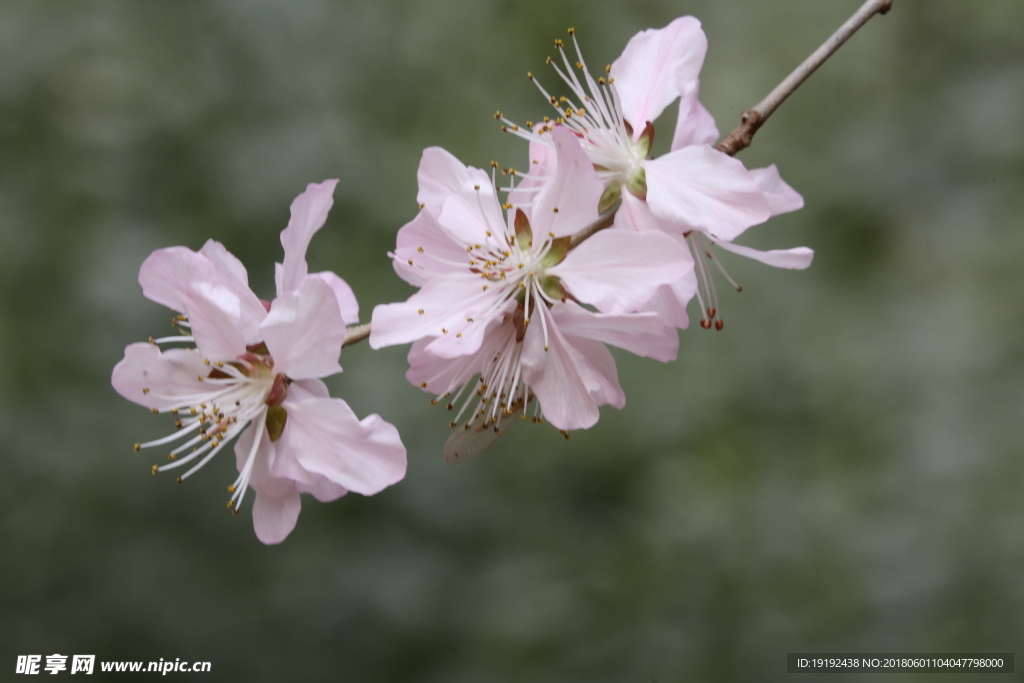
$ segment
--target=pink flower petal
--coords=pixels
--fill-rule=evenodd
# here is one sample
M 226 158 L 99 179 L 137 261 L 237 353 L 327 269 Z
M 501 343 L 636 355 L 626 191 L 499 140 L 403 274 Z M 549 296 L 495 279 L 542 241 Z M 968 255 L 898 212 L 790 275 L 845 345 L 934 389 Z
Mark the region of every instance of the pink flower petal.
M 456 244 L 469 245 L 486 242 L 488 231 L 497 234 L 505 230 L 505 217 L 501 209 L 495 190 L 488 180 L 487 184 L 478 184 L 467 192 L 459 195 L 451 195 L 443 203 L 438 218 L 438 222 Z
M 258 448 L 248 484 L 256 496 L 252 505 L 253 525 L 258 539 L 265 544 L 271 545 L 282 542 L 295 527 L 301 507 L 300 494 L 294 482 L 285 478 L 276 477 L 269 471 L 277 457 L 275 445 L 270 439 L 265 429 L 259 429 L 259 436 L 261 440 Z M 239 437 L 234 446 L 237 468 L 240 473 L 245 466 L 251 451 L 255 430 L 251 425 Z
M 185 312 L 188 293 L 192 283 L 198 278 L 212 279 L 215 277 L 212 265 L 209 260 L 187 248 L 178 246 L 156 250 L 145 260 L 140 268 L 138 279 L 146 298 L 180 312 Z
M 288 421 L 278 445 L 279 451 L 294 459 L 308 472 L 324 477 L 332 483 L 363 495 L 371 495 L 401 480 L 406 473 L 406 451 L 395 428 L 375 414 L 359 421 L 349 406 L 342 399 L 309 399 L 297 402 L 286 399 L 284 406 L 288 413 Z
M 590 387 L 597 388 L 603 384 L 595 379 L 587 366 L 587 359 L 565 339 L 546 307 L 541 306 L 536 309 L 545 319 L 547 334 L 545 339 L 544 326 L 538 316 L 528 325 L 523 342 L 521 361 L 523 377 L 539 400 L 545 418 L 557 428 L 566 430 L 583 429 L 594 425 L 599 417 L 598 405 L 590 393 Z
M 624 118 L 633 125 L 635 137 L 640 137 L 646 122 L 654 122 L 662 112 L 690 83 L 698 78 L 707 48 L 707 41 L 698 20 L 692 17 L 680 17 L 661 29 L 649 29 L 637 34 L 630 40 L 622 54 L 612 65 L 611 73 L 617 90 Z
M 731 240 L 749 227 L 767 220 L 771 214 L 770 207 L 760 188 L 741 162 L 704 145 L 694 145 L 677 150 L 656 159 L 644 161 L 648 189 L 647 200 L 653 215 L 663 222 L 685 224 L 707 233 L 717 239 Z
M 125 350 L 125 356 L 113 369 L 111 380 L 113 388 L 125 398 L 144 407 L 163 409 L 173 407 L 181 403 L 178 397 L 187 397 L 208 392 L 210 388 L 197 379 L 209 375 L 210 368 L 206 366 L 200 353 L 193 349 L 172 349 L 162 352 L 156 345 L 143 342 L 129 345 Z
M 409 367 L 405 378 L 411 383 L 429 393 L 440 395 L 451 391 L 467 383 L 496 351 L 506 343 L 509 338 L 497 329 L 506 322 L 501 318 L 495 318 L 487 324 L 482 343 L 477 351 L 473 353 L 454 357 L 439 356 L 431 352 L 430 347 L 434 339 L 427 338 L 418 340 L 413 343 L 408 356 Z
M 318 278 L 309 277 L 304 279 L 297 291 L 286 293 L 274 300 L 271 310 L 260 328 L 265 342 L 275 362 L 275 370 L 293 379 L 302 379 L 327 376 L 341 371 L 338 360 L 346 331 L 334 293 L 328 284 Z
M 338 180 L 331 179 L 318 183 L 310 183 L 305 191 L 294 199 L 290 208 L 290 221 L 280 236 L 284 252 L 284 261 L 280 279 L 277 283 L 277 292 L 279 296 L 283 293 L 297 289 L 308 272 L 305 256 L 312 237 L 323 225 L 333 204 L 333 193 Z
M 242 314 L 241 303 L 237 296 L 218 280 L 199 280 L 191 284 L 184 311 L 188 317 L 196 347 L 205 358 L 212 360 L 233 360 L 244 353 L 248 340 Z
M 481 278 L 467 270 L 463 272 L 454 272 L 445 277 L 431 279 L 405 302 L 381 305 L 373 309 L 369 345 L 375 349 L 412 342 L 423 337 L 450 337 L 455 345 L 464 338 L 467 342 L 455 356 L 474 352 L 479 345 L 482 333 L 478 331 L 491 319 L 500 314 L 502 309 L 496 307 L 495 288 L 484 291 Z M 462 339 L 455 336 L 463 333 Z
M 720 134 L 718 130 L 713 117 L 699 101 L 699 83 L 695 83 L 683 93 L 680 102 L 677 123 L 671 149 L 675 150 L 692 145 L 711 145 L 718 139 Z
M 597 405 L 610 405 L 618 410 L 625 406 L 625 394 L 618 380 L 617 369 L 613 356 L 604 344 L 590 339 L 572 336 L 567 334 L 566 338 L 585 361 L 588 372 L 583 375 L 590 395 Z
M 811 264 L 814 254 L 813 250 L 806 247 L 800 247 L 782 250 L 774 250 L 762 251 L 728 242 L 715 240 L 714 243 L 719 247 L 727 251 L 779 268 L 803 270 Z
M 613 345 L 640 356 L 667 362 L 675 359 L 678 351 L 678 335 L 674 328 L 667 327 L 655 312 L 619 314 L 594 313 L 570 301 L 551 310 L 552 314 L 562 332 L 573 339 L 582 338 Z
M 521 180 L 516 186 L 515 190 L 509 193 L 508 201 L 514 205 L 528 205 L 533 201 L 536 191 L 551 179 L 557 167 L 557 158 L 553 142 L 548 134 L 538 138 L 531 139 L 529 145 L 529 153 L 530 165 L 525 175 L 521 176 Z M 540 130 L 540 123 L 535 130 Z
M 659 231 L 630 232 L 610 229 L 595 234 L 571 251 L 563 262 L 547 270 L 548 274 L 559 278 L 576 298 L 597 307 L 600 311 L 617 313 L 636 310 L 652 298 L 658 287 L 678 280 L 693 268 L 692 256 L 677 241 Z
M 453 264 L 467 263 L 465 245 L 457 242 L 438 224 L 435 214 L 422 209 L 417 216 L 398 231 L 395 253 L 397 258 L 393 259 L 393 265 L 398 275 L 404 280 L 415 286 L 422 286 L 429 277 L 444 275 L 451 271 Z
M 146 297 L 182 312 L 188 316 L 193 336 L 200 351 L 205 357 L 214 360 L 232 360 L 245 351 L 246 343 L 253 334 L 251 317 L 243 317 L 242 302 L 232 290 L 233 276 L 222 273 L 209 258 L 182 247 L 156 250 L 140 267 L 139 281 Z
M 279 453 L 274 443 L 270 439 L 267 430 L 261 426 L 258 431 L 260 441 L 253 464 L 248 485 L 259 494 L 272 498 L 276 498 L 288 495 L 296 490 L 294 481 L 289 478 L 277 476 L 272 471 L 279 457 Z M 234 450 L 237 470 L 242 473 L 250 454 L 256 429 L 250 424 L 241 434 L 234 444 Z
M 636 197 L 627 191 L 621 194 L 622 203 L 615 215 L 614 227 L 634 232 L 653 231 L 662 230 L 662 226 L 653 215 L 646 201 Z
M 240 324 L 247 343 L 258 343 L 257 328 L 266 315 L 266 310 L 260 300 L 249 287 L 247 273 L 242 263 L 219 242 L 209 239 L 199 253 L 213 264 L 220 276 L 220 280 L 240 301 Z
M 661 286 L 643 310 L 655 312 L 667 326 L 686 330 L 690 322 L 686 311 L 687 304 L 694 296 L 697 290 L 697 278 L 695 273 L 691 272 L 681 280 L 671 284 Z
M 341 278 L 332 272 L 326 271 L 310 274 L 309 277 L 320 279 L 330 287 L 336 298 L 343 323 L 349 325 L 357 323 L 359 319 L 359 306 L 353 291 L 349 285 Z
M 437 147 L 424 150 L 417 176 L 419 185 L 418 202 L 428 211 L 439 218 L 441 224 L 459 244 L 467 245 L 483 241 L 486 229 L 501 230 L 504 223 L 499 201 L 491 184 L 490 176 L 482 170 L 466 166 L 447 151 Z
M 562 126 L 555 126 L 551 134 L 554 142 L 556 157 L 554 178 L 543 184 L 533 201 L 528 215 L 535 235 L 545 235 L 552 233 L 559 237 L 573 233 L 597 219 L 599 215 L 597 209 L 604 187 L 593 168 L 593 164 L 574 133 Z
M 772 216 L 797 210 L 803 208 L 804 202 L 802 196 L 782 180 L 776 165 L 773 164 L 767 167 L 759 169 L 753 169 L 749 171 L 766 197 L 771 208 Z
M 330 502 L 343 496 L 349 491 L 343 487 L 333 483 L 324 478 L 319 478 L 315 484 L 296 483 L 296 488 L 303 493 L 310 493 L 320 502 Z
M 257 493 L 253 506 L 253 525 L 257 538 L 266 545 L 273 545 L 284 541 L 296 525 L 301 508 L 300 492 L 293 486 L 293 490 L 288 494 L 278 497 L 271 497 Z
M 329 391 L 325 383 L 319 379 L 311 378 L 310 379 L 298 380 L 292 382 L 288 389 L 288 395 L 294 400 L 302 400 L 306 398 L 329 398 Z

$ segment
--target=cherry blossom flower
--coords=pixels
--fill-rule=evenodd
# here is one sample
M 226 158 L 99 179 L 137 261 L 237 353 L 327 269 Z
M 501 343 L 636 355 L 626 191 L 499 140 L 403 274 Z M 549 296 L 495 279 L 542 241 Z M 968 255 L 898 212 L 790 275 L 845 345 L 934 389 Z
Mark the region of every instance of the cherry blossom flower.
M 586 428 L 598 421 L 598 405 L 623 406 L 624 398 L 606 342 L 663 361 L 674 359 L 679 339 L 654 313 L 636 312 L 662 286 L 682 277 L 689 254 L 670 238 L 657 232 L 638 234 L 612 229 L 599 232 L 570 250 L 570 236 L 598 218 L 597 204 L 604 188 L 575 135 L 562 127 L 551 132 L 558 171 L 532 189 L 530 204 L 501 204 L 491 179 L 484 171 L 465 166 L 439 147 L 425 150 L 419 171 L 421 213 L 399 231 L 393 264 L 401 277 L 422 288 L 405 302 L 378 306 L 373 311 L 370 339 L 373 348 L 413 342 L 407 379 L 440 398 L 472 386 L 456 420 L 464 416 L 474 394 L 480 399 L 464 426 L 494 425 L 537 397 L 534 418 L 545 418 L 561 430 Z
M 180 246 L 155 251 L 141 266 L 139 278 L 145 297 L 181 312 L 172 322 L 189 333 L 130 345 L 112 373 L 112 385 L 123 396 L 158 413 L 174 414 L 177 431 L 166 437 L 135 445 L 135 450 L 183 441 L 169 452 L 170 463 L 153 467 L 153 473 L 193 465 L 177 479 L 181 482 L 199 470 L 233 440 L 239 475 L 231 486 L 228 507 L 237 513 L 248 488 L 254 488 L 253 522 L 257 537 L 267 545 L 283 541 L 294 527 L 301 507 L 300 493 L 310 493 L 325 503 L 350 491 L 369 496 L 404 478 L 407 455 L 395 428 L 374 414 L 360 421 L 343 399 L 331 398 L 321 378 L 341 371 L 338 359 L 347 324 L 358 320 L 358 305 L 348 284 L 331 272 L 308 274 L 305 254 L 311 237 L 326 222 L 336 179 L 309 186 L 291 205 L 291 220 L 281 235 L 285 262 L 276 265 L 277 297 L 271 302 L 261 300 L 249 289 L 246 268 L 218 242 L 209 240 L 198 253 Z M 161 350 L 158 345 L 178 342 L 196 346 Z
M 698 101 L 699 75 L 708 43 L 697 19 L 682 16 L 663 28 L 646 30 L 632 37 L 619 59 L 606 68 L 607 77 L 593 78 L 586 67 L 574 31 L 570 29 L 577 57 L 574 71 L 561 40 L 555 42 L 565 69 L 548 60 L 571 91 L 572 97 L 553 97 L 529 74 L 557 111 L 557 117 L 521 127 L 497 114 L 505 130 L 531 141 L 531 176 L 553 174 L 552 129 L 563 125 L 577 134 L 605 185 L 600 208 L 608 208 L 621 198 L 622 203 L 616 215 L 616 226 L 632 231 L 661 230 L 693 250 L 696 268 L 674 283 L 661 287 L 647 308 L 660 314 L 668 325 L 687 327 L 686 304 L 696 295 L 700 301 L 702 326 L 710 327 L 717 308 L 717 294 L 703 257 L 711 258 L 710 244 L 778 267 L 806 268 L 814 253 L 805 248 L 761 252 L 731 242 L 751 226 L 764 222 L 772 215 L 801 208 L 803 199 L 782 181 L 775 166 L 747 171 L 741 162 L 711 147 L 719 135 L 712 116 Z M 670 153 L 655 159 L 649 156 L 655 133 L 654 123 L 666 107 L 680 98 L 679 113 Z M 723 275 L 736 286 L 716 261 Z

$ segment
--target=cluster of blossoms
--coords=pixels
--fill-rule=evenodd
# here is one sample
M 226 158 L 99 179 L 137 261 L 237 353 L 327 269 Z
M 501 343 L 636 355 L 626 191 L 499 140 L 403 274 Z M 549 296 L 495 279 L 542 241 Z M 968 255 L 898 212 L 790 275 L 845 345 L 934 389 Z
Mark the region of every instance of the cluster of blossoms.
M 444 456 L 453 462 L 479 454 L 515 418 L 549 422 L 564 433 L 596 424 L 602 404 L 622 408 L 625 398 L 608 344 L 667 363 L 678 354 L 678 329 L 688 327 L 687 305 L 697 298 L 702 327 L 723 329 L 710 263 L 729 280 L 712 251 L 712 246 L 782 268 L 807 268 L 813 255 L 809 248 L 759 251 L 733 243 L 747 228 L 802 205 L 802 198 L 782 181 L 775 166 L 753 170 L 710 146 L 719 137 L 713 119 L 696 98 L 707 41 L 696 19 L 684 16 L 662 29 L 640 32 L 597 80 L 590 74 L 570 29 L 577 58 L 572 64 L 561 41 L 555 41 L 562 64 L 548 58 L 570 95 L 553 97 L 530 75 L 557 114 L 520 127 L 499 114 L 505 129 L 529 141 L 529 172 L 498 188 L 495 162 L 489 172 L 464 165 L 442 148 L 426 149 L 418 171 L 420 213 L 398 232 L 392 263 L 399 276 L 420 289 L 404 302 L 375 307 L 368 336 L 371 348 L 411 343 L 407 379 L 456 412 Z M 238 475 L 228 505 L 237 512 L 249 486 L 256 492 L 253 515 L 257 537 L 266 544 L 282 541 L 295 526 L 303 491 L 328 502 L 351 490 L 369 496 L 403 478 L 407 459 L 396 429 L 374 414 L 360 421 L 343 400 L 329 397 L 321 378 L 341 371 L 337 357 L 359 312 L 352 290 L 334 273 L 308 273 L 304 255 L 313 234 L 325 223 L 336 181 L 312 184 L 291 205 L 291 221 L 281 235 L 285 258 L 276 270 L 277 298 L 264 302 L 249 290 L 245 268 L 220 244 L 211 240 L 197 253 L 181 246 L 157 251 L 143 264 L 139 278 L 145 296 L 180 312 L 174 322 L 189 333 L 129 346 L 113 374 L 114 388 L 131 401 L 177 417 L 175 434 L 136 446 L 136 450 L 181 441 L 157 472 L 195 463 L 178 480 L 188 478 L 234 439 Z M 650 156 L 657 117 L 676 99 L 681 103 L 670 152 L 656 159 Z M 160 350 L 159 344 L 184 342 L 194 347 Z

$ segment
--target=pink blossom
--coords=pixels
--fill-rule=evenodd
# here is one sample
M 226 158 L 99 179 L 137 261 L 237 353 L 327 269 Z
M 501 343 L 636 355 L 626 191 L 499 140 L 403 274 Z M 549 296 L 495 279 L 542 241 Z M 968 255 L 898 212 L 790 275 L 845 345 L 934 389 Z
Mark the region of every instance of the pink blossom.
M 495 424 L 537 396 L 536 418 L 542 416 L 561 430 L 585 428 L 597 422 L 599 405 L 623 406 L 624 398 L 606 342 L 664 361 L 674 358 L 679 340 L 653 313 L 636 313 L 661 286 L 681 278 L 689 255 L 674 240 L 656 231 L 640 235 L 612 229 L 599 232 L 570 251 L 568 237 L 598 218 L 597 203 L 604 188 L 575 135 L 561 127 L 552 132 L 557 171 L 542 182 L 534 178 L 528 204 L 502 206 L 490 177 L 482 170 L 464 166 L 443 149 L 426 149 L 419 168 L 420 202 L 424 209 L 399 232 L 393 263 L 400 276 L 422 288 L 403 303 L 377 306 L 373 314 L 370 341 L 372 348 L 413 342 L 407 379 L 440 397 L 471 387 L 471 378 L 479 374 L 455 420 L 468 416 L 466 426 Z M 474 394 L 480 401 L 466 414 Z M 596 313 L 578 304 L 592 305 Z
M 694 253 L 696 267 L 675 283 L 661 287 L 647 308 L 659 312 L 668 325 L 687 327 L 686 305 L 695 294 L 700 299 L 703 325 L 708 327 L 718 305 L 712 279 L 703 261 L 710 253 L 710 244 L 778 267 L 807 268 L 814 253 L 806 248 L 762 252 L 731 243 L 740 233 L 774 215 L 802 207 L 802 198 L 782 181 L 775 166 L 748 171 L 741 162 L 712 148 L 719 135 L 712 116 L 698 101 L 699 74 L 708 44 L 698 19 L 682 16 L 663 28 L 644 30 L 632 38 L 619 58 L 609 68 L 609 76 L 595 79 L 587 71 L 574 31 L 570 31 L 578 57 L 578 76 L 560 42 L 556 41 L 565 70 L 549 60 L 573 94 L 564 100 L 552 97 L 537 83 L 542 93 L 554 104 L 559 116 L 522 128 L 506 120 L 504 129 L 531 141 L 532 173 L 552 173 L 551 129 L 562 125 L 576 132 L 605 185 L 601 207 L 609 207 L 621 197 L 622 203 L 616 217 L 616 226 L 631 231 L 662 230 Z M 681 100 L 671 152 L 655 159 L 649 157 L 657 118 L 676 98 Z
M 311 237 L 325 223 L 337 180 L 311 185 L 292 202 L 290 223 L 281 234 L 285 262 L 276 265 L 277 298 L 264 303 L 249 289 L 246 269 L 220 244 L 210 239 L 198 253 L 180 246 L 155 251 L 143 264 L 138 277 L 145 296 L 181 312 L 173 322 L 188 333 L 130 345 L 111 375 L 114 388 L 124 397 L 157 413 L 175 414 L 177 431 L 167 437 L 136 445 L 136 450 L 184 441 L 169 452 L 170 463 L 153 467 L 153 474 L 199 461 L 177 479 L 183 481 L 204 466 L 233 439 L 238 476 L 230 488 L 229 508 L 238 511 L 247 488 L 254 488 L 253 522 L 258 539 L 267 544 L 282 542 L 295 526 L 300 509 L 300 492 L 310 493 L 325 503 L 350 491 L 370 496 L 405 477 L 406 453 L 396 429 L 374 414 L 360 421 L 342 399 L 330 398 L 321 378 L 341 371 L 338 359 L 347 324 L 358 320 L 358 305 L 348 285 L 332 272 L 310 274 L 304 257 Z M 178 342 L 196 346 L 161 350 L 157 344 Z

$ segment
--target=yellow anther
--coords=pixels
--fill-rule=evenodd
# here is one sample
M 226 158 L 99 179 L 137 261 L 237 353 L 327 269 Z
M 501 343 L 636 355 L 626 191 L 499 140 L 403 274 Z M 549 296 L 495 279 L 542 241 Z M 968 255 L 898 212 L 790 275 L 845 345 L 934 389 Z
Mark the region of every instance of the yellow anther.
M 499 120 L 503 118 L 503 116 L 501 112 L 500 111 L 496 111 L 494 117 L 497 120 Z
M 167 457 L 169 461 L 170 460 L 174 460 L 176 457 L 177 456 L 173 453 L 169 453 Z
M 428 384 L 425 382 L 423 382 L 419 384 L 420 388 L 427 388 Z
M 211 361 L 209 359 L 205 359 L 205 357 L 203 360 L 204 364 L 208 366 L 211 365 Z
M 424 253 L 424 250 L 422 246 L 418 246 L 420 247 L 417 247 L 417 251 L 420 253 Z
M 563 46 L 563 41 L 560 39 L 555 39 L 554 44 L 557 49 L 561 49 Z
M 425 203 L 420 203 L 418 206 L 419 210 L 423 210 L 425 207 Z
M 424 309 L 418 309 L 418 311 L 417 311 L 419 315 L 423 315 L 424 313 Z
M 141 443 L 137 443 L 139 442 L 135 443 L 133 448 L 134 452 L 139 452 L 141 448 Z
M 572 36 L 576 35 L 575 34 L 575 29 L 574 27 L 570 27 L 568 30 L 568 34 Z
M 531 81 L 534 78 L 532 72 L 527 71 L 527 76 Z
M 407 262 L 411 267 L 413 265 L 413 261 L 412 259 L 408 259 Z
M 159 413 L 159 410 L 155 407 L 151 408 L 151 410 L 152 413 L 157 414 Z
M 142 393 L 145 395 L 149 393 L 151 389 L 147 388 L 142 388 Z
M 230 485 L 227 487 L 227 491 L 230 493 L 234 493 L 235 489 L 236 488 L 232 485 Z
M 153 465 L 151 469 L 151 473 L 154 475 L 156 475 L 159 470 L 159 466 L 155 465 Z

